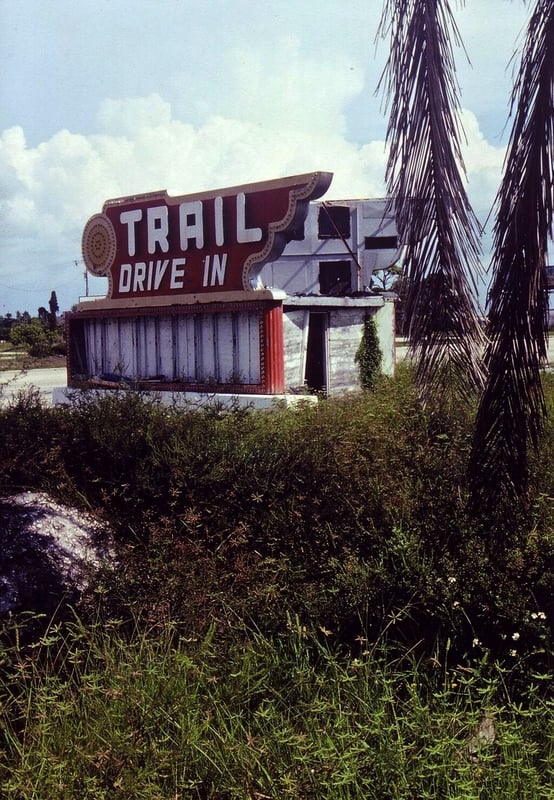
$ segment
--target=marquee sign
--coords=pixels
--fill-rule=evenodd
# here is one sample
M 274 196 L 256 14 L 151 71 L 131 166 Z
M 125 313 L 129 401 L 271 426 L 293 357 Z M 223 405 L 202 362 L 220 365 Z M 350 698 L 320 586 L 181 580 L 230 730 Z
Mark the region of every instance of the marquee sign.
M 144 300 L 144 306 L 153 298 L 177 298 L 182 295 L 251 291 L 256 288 L 258 276 L 263 264 L 279 257 L 291 235 L 305 220 L 309 201 L 320 197 L 330 185 L 333 173 L 315 172 L 302 175 L 190 195 L 171 197 L 165 191 L 110 200 L 104 204 L 102 213 L 94 215 L 85 226 L 82 241 L 83 257 L 88 270 L 95 276 L 107 276 L 109 280 L 108 297 L 114 300 Z

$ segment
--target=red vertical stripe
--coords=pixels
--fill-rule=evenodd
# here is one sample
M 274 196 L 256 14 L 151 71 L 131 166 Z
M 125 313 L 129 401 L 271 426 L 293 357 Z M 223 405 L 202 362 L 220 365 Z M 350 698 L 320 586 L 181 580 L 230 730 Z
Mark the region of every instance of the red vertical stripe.
M 269 303 L 264 311 L 263 322 L 263 382 L 266 394 L 280 394 L 285 392 L 284 362 L 283 304 L 280 302 L 276 304 Z

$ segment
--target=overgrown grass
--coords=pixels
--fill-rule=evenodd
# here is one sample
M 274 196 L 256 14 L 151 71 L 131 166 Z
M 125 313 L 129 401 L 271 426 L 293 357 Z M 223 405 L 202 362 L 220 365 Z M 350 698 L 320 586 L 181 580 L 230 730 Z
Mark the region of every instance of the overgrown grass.
M 91 798 L 199 798 L 296 798 L 389 798 L 396 800 L 419 798 L 461 798 L 537 800 L 552 798 L 552 704 L 537 687 L 544 676 L 536 676 L 527 689 L 525 706 L 510 699 L 500 670 L 481 673 L 479 667 L 447 669 L 441 663 L 418 663 L 409 652 L 398 658 L 367 644 L 356 659 L 339 653 L 309 635 L 297 620 L 290 622 L 286 634 L 273 640 L 254 634 L 245 642 L 221 646 L 212 629 L 203 641 L 184 640 L 171 622 L 157 625 L 154 632 L 139 629 L 132 634 L 118 625 L 70 625 L 64 632 L 54 627 L 32 651 L 5 653 L 11 662 L 0 687 L 0 779 L 5 800 L 69 800 Z
M 44 409 L 37 393 L 25 393 L 0 410 L 1 493 L 38 489 L 93 511 L 112 524 L 117 565 L 92 577 L 90 591 L 81 598 L 75 622 L 43 623 L 44 636 L 37 640 L 38 619 L 5 625 L 0 653 L 0 785 L 7 800 L 60 800 L 78 798 L 395 798 L 523 798 L 552 800 L 552 643 L 554 535 L 554 379 L 544 376 L 549 413 L 539 451 L 531 457 L 532 491 L 528 510 L 506 505 L 495 518 L 473 515 L 466 504 L 466 466 L 472 431 L 472 411 L 444 402 L 441 408 L 423 409 L 407 369 L 381 381 L 371 393 L 270 412 L 167 409 L 136 394 L 113 393 L 100 402 Z
M 100 402 L 76 404 L 72 409 L 43 408 L 37 395 L 25 395 L 0 412 L 0 452 L 4 493 L 25 488 L 44 489 L 69 502 L 82 503 L 107 518 L 114 527 L 120 559 L 118 569 L 101 577 L 106 615 L 132 614 L 152 621 L 161 615 L 188 621 L 188 631 L 196 635 L 216 623 L 222 631 L 251 626 L 270 634 L 284 632 L 287 612 L 313 627 L 330 629 L 338 641 L 350 644 L 360 635 L 376 636 L 395 618 L 394 635 L 399 647 L 416 647 L 422 655 L 438 640 L 458 662 L 475 658 L 475 640 L 492 657 L 521 665 L 523 684 L 529 671 L 550 668 L 554 539 L 554 380 L 544 376 L 550 412 L 538 455 L 532 457 L 532 502 L 527 512 L 508 505 L 495 519 L 473 517 L 467 508 L 465 467 L 471 440 L 472 412 L 447 404 L 432 410 L 421 408 L 408 370 L 400 370 L 395 380 L 383 379 L 374 392 L 272 413 L 177 410 L 146 402 L 139 394 L 114 393 Z

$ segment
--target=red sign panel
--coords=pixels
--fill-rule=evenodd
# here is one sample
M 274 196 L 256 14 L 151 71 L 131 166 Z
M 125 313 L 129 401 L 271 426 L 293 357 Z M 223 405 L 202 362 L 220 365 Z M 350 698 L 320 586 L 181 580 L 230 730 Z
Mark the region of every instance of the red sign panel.
M 109 277 L 109 298 L 120 300 L 143 298 L 164 297 L 176 297 L 180 295 L 252 290 L 256 288 L 259 273 L 263 264 L 279 257 L 291 235 L 304 221 L 310 200 L 320 197 L 327 190 L 332 178 L 332 173 L 316 172 L 302 175 L 192 195 L 172 197 L 162 192 L 106 201 L 101 214 L 94 215 L 86 225 L 82 240 L 83 258 L 88 269 L 93 275 Z

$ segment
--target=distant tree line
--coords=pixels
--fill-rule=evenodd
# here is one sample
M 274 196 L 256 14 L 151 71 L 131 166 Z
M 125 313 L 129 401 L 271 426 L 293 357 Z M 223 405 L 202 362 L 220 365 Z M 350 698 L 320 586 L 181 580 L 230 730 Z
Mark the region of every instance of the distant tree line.
M 4 315 L 0 315 L 0 341 L 10 341 L 10 332 L 15 326 L 30 323 L 32 319 L 31 314 L 27 311 L 22 312 L 18 310 L 15 315 L 9 312 Z
M 63 340 L 63 328 L 60 328 L 58 313 L 59 309 L 56 292 L 52 291 L 48 305 L 48 309 L 43 306 L 39 307 L 36 316 L 32 316 L 28 311 L 17 311 L 15 316 L 9 312 L 0 317 L 0 340 L 25 348 L 32 357 L 40 357 L 50 354 L 55 346 Z

